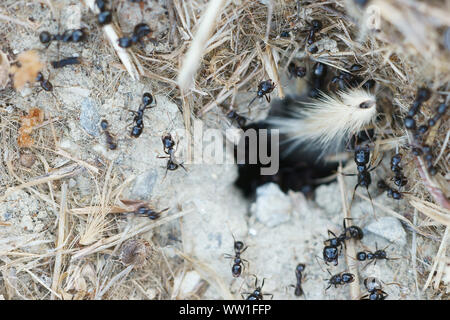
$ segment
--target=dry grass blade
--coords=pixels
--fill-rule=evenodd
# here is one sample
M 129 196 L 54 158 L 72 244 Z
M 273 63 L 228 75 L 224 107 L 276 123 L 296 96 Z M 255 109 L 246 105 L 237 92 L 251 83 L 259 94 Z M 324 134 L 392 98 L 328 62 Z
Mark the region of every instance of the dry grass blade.
M 346 262 L 350 272 L 355 276 L 355 281 L 350 283 L 350 295 L 352 300 L 357 300 L 360 295 L 359 280 L 359 276 L 357 268 L 355 264 L 349 263 L 351 258 L 349 257 L 356 257 L 355 240 L 351 239 L 346 246 Z M 337 177 L 341 194 L 341 200 L 345 218 L 351 218 L 350 208 L 348 208 L 346 189 L 345 181 L 344 181 L 342 173 L 342 163 L 339 164 L 338 173 L 339 173 Z
M 421 200 L 418 197 L 410 196 L 409 202 L 412 206 L 425 215 L 434 220 L 450 228 L 450 211 L 439 207 L 427 201 Z
M 58 286 L 60 282 L 60 277 L 62 261 L 62 251 L 64 250 L 63 245 L 65 241 L 65 233 L 67 218 L 66 220 L 67 196 L 67 192 L 68 188 L 67 183 L 63 183 L 61 190 L 61 202 L 59 215 L 58 232 L 57 243 L 56 241 L 57 254 L 55 258 L 55 262 L 53 271 L 52 290 L 52 294 L 51 299 L 54 300 L 55 296 L 54 292 L 58 292 Z
M 446 250 L 449 240 L 450 227 L 446 227 L 440 246 L 436 255 L 434 259 L 434 262 L 422 291 L 423 293 L 427 289 L 431 282 L 435 273 L 435 271 L 439 263 L 446 263 L 445 261 L 441 261 L 441 258 L 444 254 Z M 438 282 L 441 280 L 439 279 L 434 280 Z

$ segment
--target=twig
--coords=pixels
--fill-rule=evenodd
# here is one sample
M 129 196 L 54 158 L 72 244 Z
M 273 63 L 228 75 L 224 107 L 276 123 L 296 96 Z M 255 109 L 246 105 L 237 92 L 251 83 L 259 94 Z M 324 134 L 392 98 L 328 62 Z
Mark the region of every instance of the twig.
M 208 6 L 203 16 L 198 29 L 195 35 L 190 47 L 183 60 L 182 66 L 181 66 L 177 81 L 179 86 L 182 91 L 187 91 L 191 88 L 195 73 L 197 72 L 201 62 L 207 42 L 215 28 L 215 26 L 218 20 L 218 16 L 222 13 L 227 1 L 225 0 L 210 0 Z
M 425 292 L 425 291 L 430 284 L 438 264 L 440 262 L 442 254 L 445 252 L 448 243 L 449 233 L 450 227 L 447 227 L 445 231 L 439 248 L 434 260 L 434 262 L 429 274 L 426 282 L 421 292 Z
M 350 284 L 350 295 L 352 300 L 357 300 L 360 294 L 359 281 L 359 276 L 358 271 L 354 264 L 349 263 L 350 261 L 350 257 L 356 257 L 355 243 L 355 239 L 350 239 L 346 247 L 346 262 L 350 272 L 355 276 L 355 280 Z M 351 213 L 348 207 L 345 182 L 343 178 L 342 171 L 342 164 L 340 161 L 338 171 L 339 173 L 337 177 L 341 193 L 341 199 L 345 218 L 351 218 Z
M 131 61 L 130 57 L 126 49 L 122 48 L 118 45 L 118 40 L 119 38 L 112 24 L 106 24 L 102 28 L 106 36 L 130 75 L 132 79 L 136 81 L 140 79 L 139 74 L 135 65 Z M 95 0 L 84 0 L 85 3 L 94 14 L 99 14 L 99 9 L 95 4 Z
M 64 182 L 61 189 L 61 194 L 60 211 L 58 219 L 59 220 L 57 242 L 56 241 L 57 253 L 55 259 L 54 269 L 53 274 L 52 289 L 53 291 L 51 296 L 51 300 L 55 300 L 55 296 L 54 292 L 57 292 L 57 288 L 59 283 L 62 261 L 62 252 L 64 249 L 65 236 L 66 220 L 67 195 L 68 185 Z

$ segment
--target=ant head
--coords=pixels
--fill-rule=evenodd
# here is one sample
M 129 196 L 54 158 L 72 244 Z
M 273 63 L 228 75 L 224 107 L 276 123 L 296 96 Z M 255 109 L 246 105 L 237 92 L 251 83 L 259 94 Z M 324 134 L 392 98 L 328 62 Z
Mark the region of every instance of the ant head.
M 296 271 L 299 272 L 303 272 L 305 269 L 305 264 L 299 263 L 296 268 Z
M 234 247 L 235 251 L 241 251 L 244 247 L 244 243 L 241 241 L 235 241 L 234 243 Z

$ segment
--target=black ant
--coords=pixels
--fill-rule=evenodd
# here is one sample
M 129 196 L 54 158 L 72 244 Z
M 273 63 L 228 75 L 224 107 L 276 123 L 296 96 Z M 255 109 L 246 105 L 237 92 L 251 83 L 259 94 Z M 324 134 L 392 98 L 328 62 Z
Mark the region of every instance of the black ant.
M 323 257 L 326 264 L 329 262 L 333 262 L 335 266 L 338 264 L 338 257 L 342 249 L 342 245 L 346 246 L 345 245 L 345 240 L 355 239 L 356 240 L 361 240 L 364 236 L 363 232 L 361 228 L 357 226 L 353 226 L 347 227 L 346 224 L 346 220 L 350 220 L 353 218 L 343 218 L 343 225 L 344 229 L 342 233 L 337 237 L 332 231 L 328 230 L 328 234 L 333 236 L 333 238 L 328 239 L 324 241 L 325 246 L 323 250 Z
M 97 17 L 97 20 L 99 24 L 103 26 L 103 25 L 110 24 L 112 21 L 112 12 L 106 9 L 106 1 L 102 0 L 96 0 L 95 2 L 100 12 Z
M 154 101 L 153 95 L 147 92 L 143 94 L 142 100 L 142 104 L 139 108 L 137 112 L 135 111 L 130 111 L 136 114 L 133 120 L 135 124 L 132 129 L 130 135 L 133 137 L 137 138 L 142 134 L 144 127 L 143 118 L 145 109 Z M 156 98 L 155 100 L 155 107 L 156 105 Z
M 294 294 L 297 296 L 300 296 L 304 294 L 304 293 L 303 289 L 301 285 L 303 274 L 304 269 L 305 271 L 305 264 L 300 263 L 296 266 L 295 271 L 295 273 L 297 281 L 296 285 L 290 285 L 295 288 Z
M 122 37 L 118 39 L 118 43 L 120 47 L 124 48 L 128 48 L 140 41 L 145 37 L 151 33 L 152 31 L 148 25 L 148 24 L 144 23 L 140 23 L 135 26 L 133 33 L 130 37 Z
M 416 97 L 412 105 L 407 114 L 407 117 L 404 118 L 404 123 L 406 128 L 410 130 L 415 130 L 416 128 L 416 123 L 414 119 L 413 118 L 419 111 L 422 104 L 427 101 L 431 97 L 431 93 L 429 89 L 425 88 L 419 88 L 417 92 Z
M 48 92 L 53 90 L 53 86 L 51 82 L 47 79 L 46 80 L 41 72 L 38 72 L 37 74 L 36 81 L 40 83 L 40 87 L 41 86 L 43 90 L 48 91 Z
M 369 293 L 361 297 L 361 300 L 385 300 L 388 296 L 388 294 L 382 290 L 381 285 L 375 278 L 372 278 L 372 281 L 368 282 L 369 278 L 365 278 L 367 279 L 364 279 L 364 284 L 368 292 Z
M 255 275 L 255 288 L 253 292 L 254 293 L 243 293 L 245 294 L 249 294 L 249 296 L 245 299 L 248 300 L 263 300 L 263 296 L 268 295 L 270 295 L 272 299 L 273 298 L 273 294 L 267 293 L 263 294 L 262 291 L 262 287 L 263 289 L 265 279 L 263 279 L 261 286 L 257 286 L 257 278 Z
M 172 137 L 170 133 L 162 137 L 162 141 L 164 149 L 164 151 L 168 156 L 169 157 L 165 156 L 164 157 L 158 156 L 158 158 L 169 158 L 166 168 L 166 175 L 168 170 L 172 171 L 176 170 L 180 166 L 186 171 L 187 171 L 183 164 L 182 163 L 178 163 L 175 159 L 175 153 L 176 149 L 174 148 L 176 144 Z
M 300 78 L 304 77 L 306 74 L 306 68 L 302 67 L 303 66 L 298 66 L 293 62 L 291 62 L 288 67 L 288 72 L 289 78 L 295 77 Z
M 313 67 L 312 80 L 313 81 L 312 88 L 309 93 L 310 98 L 317 98 L 319 94 L 319 90 L 321 89 L 328 70 L 328 68 L 325 64 L 318 62 L 316 63 L 315 63 Z
M 377 260 L 396 260 L 396 258 L 388 258 L 385 250 L 387 247 L 383 249 L 378 249 L 376 243 L 376 251 L 374 252 L 369 251 L 369 250 L 365 251 L 361 251 L 357 253 L 356 258 L 359 261 L 364 261 L 368 260 L 369 261 L 364 268 L 366 268 L 370 263 L 375 262 L 375 265 Z
M 328 290 L 332 285 L 334 285 L 336 289 L 338 285 L 342 285 L 351 283 L 355 280 L 355 276 L 351 273 L 343 272 L 333 275 L 332 276 L 328 269 L 327 272 L 330 274 L 331 278 L 325 280 L 327 281 L 328 280 L 328 287 L 324 291 Z
M 312 20 L 311 22 L 311 26 L 312 25 L 307 38 L 307 43 L 310 45 L 314 43 L 315 37 L 315 33 L 316 33 L 322 29 L 322 22 L 319 20 Z
M 155 220 L 159 218 L 161 213 L 162 213 L 168 210 L 170 208 L 166 208 L 158 212 L 146 206 L 141 206 L 134 212 L 132 212 L 136 215 L 145 216 L 152 220 Z
M 235 254 L 234 258 L 233 256 L 229 254 L 225 254 L 226 259 L 234 259 L 234 263 L 232 267 L 232 273 L 233 277 L 239 277 L 241 274 L 242 270 L 244 266 L 243 261 L 247 262 L 247 260 L 243 259 L 241 259 L 240 255 L 249 247 L 245 246 L 244 248 L 244 243 L 241 241 L 234 241 L 234 248 Z
M 395 200 L 400 200 L 403 198 L 403 194 L 399 191 L 391 188 L 388 186 L 384 180 L 380 180 L 377 184 L 378 188 L 379 188 L 384 191 L 388 191 L 387 192 L 388 197 L 392 198 Z
M 251 101 L 248 106 L 249 107 L 258 97 L 260 98 L 264 96 L 269 104 L 271 100 L 270 96 L 267 95 L 272 92 L 276 86 L 276 85 L 271 79 L 260 82 L 258 85 L 258 89 L 256 97 L 253 99 Z
M 102 120 L 100 124 L 100 125 L 102 129 L 105 134 L 106 138 L 106 143 L 108 144 L 108 148 L 111 150 L 115 150 L 117 147 L 117 145 L 112 136 L 109 132 L 108 129 L 109 124 L 108 124 L 107 120 Z
M 394 182 L 399 188 L 404 186 L 406 185 L 408 181 L 406 177 L 403 174 L 402 170 L 403 170 L 400 166 L 401 158 L 402 160 L 402 155 L 398 153 L 391 158 L 391 171 L 395 174 L 394 178 Z
M 51 63 L 52 67 L 56 69 L 58 68 L 62 68 L 69 65 L 73 65 L 80 64 L 80 62 L 79 57 L 71 57 L 56 61 L 51 61 Z
M 227 116 L 227 118 L 231 119 L 232 123 L 234 122 L 232 121 L 236 121 L 239 127 L 241 128 L 245 127 L 247 120 L 247 118 L 240 115 L 236 112 L 236 111 L 232 110 L 228 112 L 226 116 Z
M 350 67 L 350 73 L 349 73 L 345 71 L 340 71 L 338 76 L 336 76 L 331 79 L 331 83 L 332 87 L 336 87 L 343 91 L 350 87 L 357 87 L 360 81 L 362 80 L 358 77 L 353 75 L 352 73 L 355 72 L 359 72 L 362 68 L 362 66 L 358 64 L 355 64 Z
M 53 35 L 51 34 L 47 31 L 42 31 L 39 36 L 39 39 L 42 44 L 46 44 L 48 45 L 53 41 L 73 42 L 76 43 L 85 40 L 86 36 L 85 32 L 81 29 L 71 29 L 73 30 L 68 30 L 66 31 L 62 34 L 57 34 Z
M 369 192 L 368 188 L 372 182 L 370 172 L 374 170 L 378 165 L 372 167 L 371 165 L 367 166 L 370 160 L 370 150 L 367 145 L 362 147 L 360 146 L 356 146 L 354 154 L 354 160 L 357 166 L 358 174 L 345 174 L 346 176 L 350 176 L 357 175 L 357 183 L 354 189 L 350 206 L 351 208 L 354 199 L 355 193 L 359 185 L 366 188 L 366 189 L 374 211 L 373 205 L 372 198 Z

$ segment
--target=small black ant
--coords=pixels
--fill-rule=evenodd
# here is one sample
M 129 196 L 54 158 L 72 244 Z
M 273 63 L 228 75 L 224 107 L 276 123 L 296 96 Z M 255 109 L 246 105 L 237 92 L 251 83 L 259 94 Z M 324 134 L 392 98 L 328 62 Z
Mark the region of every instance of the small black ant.
M 40 87 L 41 86 L 43 90 L 47 91 L 51 91 L 53 90 L 53 86 L 51 82 L 47 79 L 46 80 L 41 72 L 38 72 L 37 74 L 36 81 L 40 83 Z
M 229 254 L 225 254 L 226 259 L 234 259 L 232 269 L 231 269 L 233 277 L 239 277 L 241 274 L 243 267 L 245 267 L 243 263 L 244 261 L 247 262 L 247 260 L 243 259 L 241 259 L 240 255 L 249 247 L 245 246 L 244 248 L 244 243 L 241 241 L 236 241 L 235 239 L 234 244 L 234 248 L 235 254 L 234 258 L 233 256 Z
M 388 296 L 388 294 L 382 290 L 381 285 L 375 278 L 372 278 L 372 281 L 368 282 L 369 278 L 365 278 L 367 279 L 364 279 L 364 284 L 368 292 L 369 293 L 361 297 L 361 300 L 385 300 Z
M 369 261 L 364 268 L 366 268 L 370 263 L 375 262 L 375 265 L 377 260 L 396 260 L 396 258 L 388 258 L 385 250 L 387 247 L 383 249 L 378 249 L 376 243 L 376 251 L 374 252 L 369 251 L 369 250 L 365 251 L 361 251 L 357 253 L 356 258 L 359 261 L 364 261 L 368 260 Z
M 294 294 L 297 296 L 300 296 L 304 294 L 304 293 L 303 289 L 301 285 L 303 274 L 304 269 L 305 271 L 305 264 L 300 263 L 296 266 L 295 271 L 295 273 L 297 282 L 295 286 L 294 285 L 290 285 L 295 288 Z
M 400 167 L 400 163 L 402 158 L 402 154 L 396 153 L 391 159 L 391 171 L 395 174 L 394 178 L 394 182 L 399 188 L 405 186 L 408 182 L 407 178 L 403 175 L 402 168 Z
M 377 184 L 377 187 L 384 191 L 388 191 L 387 192 L 388 197 L 392 198 L 395 200 L 400 200 L 403 198 L 403 194 L 400 191 L 390 188 L 384 180 L 380 180 Z
M 315 33 L 316 33 L 322 29 L 322 22 L 319 20 L 313 20 L 311 21 L 311 25 L 312 25 L 307 38 L 307 42 L 310 46 L 315 40 Z
M 145 216 L 152 220 L 155 220 L 159 218 L 161 213 L 162 213 L 168 210 L 170 208 L 166 208 L 158 212 L 153 209 L 146 206 L 141 206 L 134 212 L 132 212 L 136 215 Z
M 100 12 L 97 17 L 97 20 L 99 24 L 103 26 L 103 25 L 110 24 L 112 21 L 112 12 L 106 9 L 106 1 L 100 0 L 96 0 L 95 2 Z
M 80 62 L 79 57 L 70 57 L 57 61 L 51 61 L 51 65 L 56 69 L 58 68 L 62 68 L 69 65 L 73 65 L 80 64 Z
M 338 256 L 342 250 L 342 245 L 346 246 L 345 245 L 345 241 L 350 239 L 361 240 L 364 236 L 363 232 L 361 228 L 357 226 L 353 226 L 347 227 L 346 220 L 352 220 L 352 218 L 343 218 L 343 225 L 344 231 L 337 237 L 332 231 L 328 230 L 328 234 L 334 236 L 324 241 L 325 246 L 323 250 L 323 257 L 326 264 L 329 264 L 326 262 L 333 262 L 335 266 L 338 264 Z
M 304 77 L 306 74 L 306 68 L 302 67 L 303 66 L 298 66 L 293 62 L 291 62 L 288 67 L 288 72 L 289 78 L 295 77 L 300 78 Z
M 236 111 L 232 110 L 227 113 L 227 118 L 231 119 L 232 123 L 231 121 L 232 124 L 235 120 L 240 128 L 241 128 L 245 127 L 247 120 L 247 118 L 240 115 L 236 112 Z
M 164 149 L 164 152 L 169 156 L 163 156 L 165 157 L 158 156 L 158 158 L 169 158 L 169 159 L 166 166 L 166 175 L 168 170 L 173 171 L 177 169 L 181 166 L 185 171 L 187 171 L 183 164 L 182 163 L 178 163 L 175 159 L 175 153 L 176 149 L 174 148 L 176 144 L 172 137 L 170 133 L 168 134 L 167 134 L 162 137 L 162 141 Z
M 312 80 L 313 81 L 312 88 L 309 93 L 310 98 L 317 98 L 319 94 L 319 90 L 323 87 L 323 83 L 327 73 L 328 69 L 328 68 L 325 64 L 318 62 L 316 62 L 313 67 Z
M 245 294 L 249 294 L 249 296 L 245 299 L 248 300 L 263 300 L 263 296 L 268 295 L 270 295 L 272 299 L 273 298 L 273 294 L 267 293 L 263 294 L 262 291 L 262 287 L 263 289 L 265 279 L 263 279 L 261 286 L 257 286 L 257 278 L 255 275 L 255 288 L 253 292 L 254 293 L 243 293 Z
M 132 129 L 130 135 L 133 137 L 138 138 L 142 133 L 144 128 L 144 124 L 143 119 L 145 109 L 149 107 L 152 103 L 154 99 L 152 95 L 153 94 L 151 94 L 147 92 L 143 94 L 142 100 L 142 104 L 139 108 L 137 112 L 136 111 L 132 111 L 135 115 L 134 119 L 132 120 L 136 123 L 135 124 Z M 156 98 L 155 100 L 155 107 L 156 105 Z
M 133 33 L 131 37 L 122 37 L 118 39 L 118 43 L 120 47 L 124 48 L 128 48 L 140 41 L 145 37 L 151 33 L 152 31 L 148 25 L 148 24 L 144 23 L 140 23 L 135 26 Z
M 76 43 L 85 40 L 86 36 L 85 32 L 81 29 L 72 29 L 66 31 L 62 34 L 57 34 L 53 35 L 51 34 L 47 31 L 42 31 L 39 36 L 39 39 L 42 44 L 46 44 L 48 45 L 53 41 L 73 42 Z
M 362 68 L 362 66 L 358 64 L 354 64 L 349 69 L 351 73 L 349 73 L 345 71 L 340 71 L 338 76 L 333 77 L 331 80 L 331 86 L 333 90 L 334 92 L 337 88 L 343 91 L 350 87 L 353 88 L 358 86 L 361 81 L 362 80 L 358 77 L 353 75 L 352 73 L 355 72 L 359 72 Z M 365 85 L 370 88 L 371 87 L 371 83 L 367 83 L 370 81 L 366 81 Z
M 108 129 L 109 124 L 108 124 L 107 120 L 102 120 L 100 124 L 100 125 L 102 129 L 105 134 L 106 138 L 106 143 L 108 144 L 108 148 L 111 150 L 115 150 L 117 147 L 117 145 L 112 136 L 109 132 Z
M 332 285 L 334 285 L 336 289 L 338 285 L 342 285 L 351 283 L 355 280 L 355 276 L 351 273 L 343 272 L 333 275 L 332 276 L 328 269 L 327 271 L 331 277 L 330 279 L 326 279 L 327 282 L 328 280 L 328 287 L 324 291 L 328 290 Z
M 276 86 L 276 85 L 271 79 L 260 82 L 258 85 L 258 89 L 256 97 L 253 99 L 251 101 L 248 106 L 248 107 L 254 102 L 257 97 L 261 98 L 264 96 L 269 104 L 271 100 L 270 96 L 267 95 L 272 92 Z

